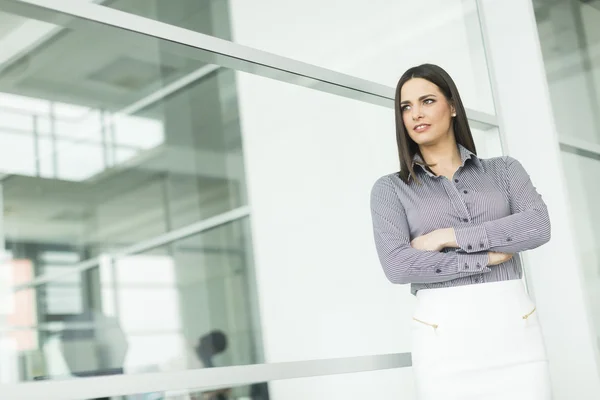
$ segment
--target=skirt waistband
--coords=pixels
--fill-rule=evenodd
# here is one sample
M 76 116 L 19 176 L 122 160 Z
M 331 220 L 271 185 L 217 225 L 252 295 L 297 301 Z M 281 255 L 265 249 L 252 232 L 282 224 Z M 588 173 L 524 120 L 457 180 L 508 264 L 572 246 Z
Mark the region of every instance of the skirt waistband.
M 487 283 L 476 285 L 469 285 L 445 288 L 423 289 L 416 293 L 417 302 L 414 318 L 432 321 L 440 321 L 450 319 L 471 319 L 484 320 L 488 318 L 495 318 L 505 316 L 509 318 L 530 313 L 535 309 L 535 305 L 526 292 L 524 284 L 521 279 Z

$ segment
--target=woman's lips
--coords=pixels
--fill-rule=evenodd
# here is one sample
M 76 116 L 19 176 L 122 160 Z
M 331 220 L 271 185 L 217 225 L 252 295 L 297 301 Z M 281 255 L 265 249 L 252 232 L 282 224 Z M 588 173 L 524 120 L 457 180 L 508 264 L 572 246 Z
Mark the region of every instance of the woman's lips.
M 426 131 L 430 128 L 430 125 L 428 124 L 419 124 L 414 127 L 414 131 L 418 133 L 422 133 Z

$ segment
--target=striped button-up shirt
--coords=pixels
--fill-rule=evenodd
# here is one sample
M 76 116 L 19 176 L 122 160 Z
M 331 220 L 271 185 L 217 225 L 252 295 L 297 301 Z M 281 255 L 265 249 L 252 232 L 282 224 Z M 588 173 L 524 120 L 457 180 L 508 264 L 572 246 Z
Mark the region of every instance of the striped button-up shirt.
M 405 184 L 396 173 L 384 176 L 377 180 L 371 192 L 371 211 L 376 249 L 385 274 L 392 283 L 403 284 L 410 283 L 413 295 L 422 288 L 438 288 L 522 278 L 522 267 L 517 256 L 502 264 L 493 266 L 488 265 L 488 251 L 516 253 L 535 248 L 549 241 L 551 228 L 546 205 L 534 187 L 527 173 L 518 161 L 507 156 L 482 160 L 459 144 L 462 164 L 450 180 L 443 176 L 438 176 L 419 164 L 423 161 L 417 156 L 412 162 L 421 183 L 410 180 Z M 418 250 L 411 247 L 411 240 L 417 237 L 441 228 L 454 228 L 459 248 L 445 249 L 439 252 Z

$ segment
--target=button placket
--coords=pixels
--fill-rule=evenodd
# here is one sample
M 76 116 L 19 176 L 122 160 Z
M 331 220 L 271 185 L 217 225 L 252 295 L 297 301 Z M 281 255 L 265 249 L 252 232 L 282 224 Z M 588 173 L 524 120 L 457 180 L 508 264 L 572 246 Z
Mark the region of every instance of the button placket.
M 472 223 L 467 205 L 466 204 L 462 193 L 464 189 L 464 185 L 461 185 L 462 181 L 460 177 L 456 177 L 451 180 L 445 180 L 449 183 L 444 186 L 449 199 L 458 215 L 460 221 L 464 223 Z

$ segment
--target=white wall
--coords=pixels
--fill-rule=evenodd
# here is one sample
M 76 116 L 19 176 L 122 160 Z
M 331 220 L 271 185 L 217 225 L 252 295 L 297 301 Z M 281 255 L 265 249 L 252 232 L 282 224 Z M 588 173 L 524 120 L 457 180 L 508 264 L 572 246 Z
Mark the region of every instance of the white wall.
M 413 300 L 406 287 L 398 287 L 388 284 L 377 261 L 372 242 L 369 208 L 369 189 L 378 176 L 394 170 L 396 163 L 394 152 L 393 115 L 391 110 L 241 73 L 238 78 L 250 205 L 252 209 L 252 231 L 266 363 L 410 351 L 408 326 Z M 394 397 L 412 390 L 410 381 L 373 381 L 370 388 L 356 375 L 342 387 L 336 388 L 341 398 L 364 398 L 376 387 L 378 393 Z M 272 384 L 274 399 L 313 399 L 325 389 L 322 385 L 302 386 L 299 381 L 283 381 Z
M 385 279 L 374 250 L 368 197 L 372 185 L 379 176 L 397 170 L 393 110 L 299 87 L 239 72 L 237 80 L 249 199 L 252 210 L 252 230 L 266 363 L 410 351 L 409 326 L 414 299 L 406 286 L 394 286 Z M 234 41 L 393 86 L 406 68 L 422 62 L 437 62 L 454 74 L 468 106 L 483 111 L 492 111 L 487 74 L 482 50 L 472 46 L 473 14 L 462 22 L 463 2 L 431 1 L 414 3 L 393 1 L 329 3 L 330 8 L 320 2 L 274 1 L 247 2 L 233 0 L 231 6 Z M 349 399 L 414 397 L 411 374 L 409 370 L 341 376 L 335 379 L 316 379 L 273 382 L 271 388 L 274 399 L 305 399 L 329 397 Z M 500 147 L 496 132 L 476 132 L 476 141 L 483 156 L 500 155 Z M 415 22 L 415 15 L 427 16 L 420 24 Z

